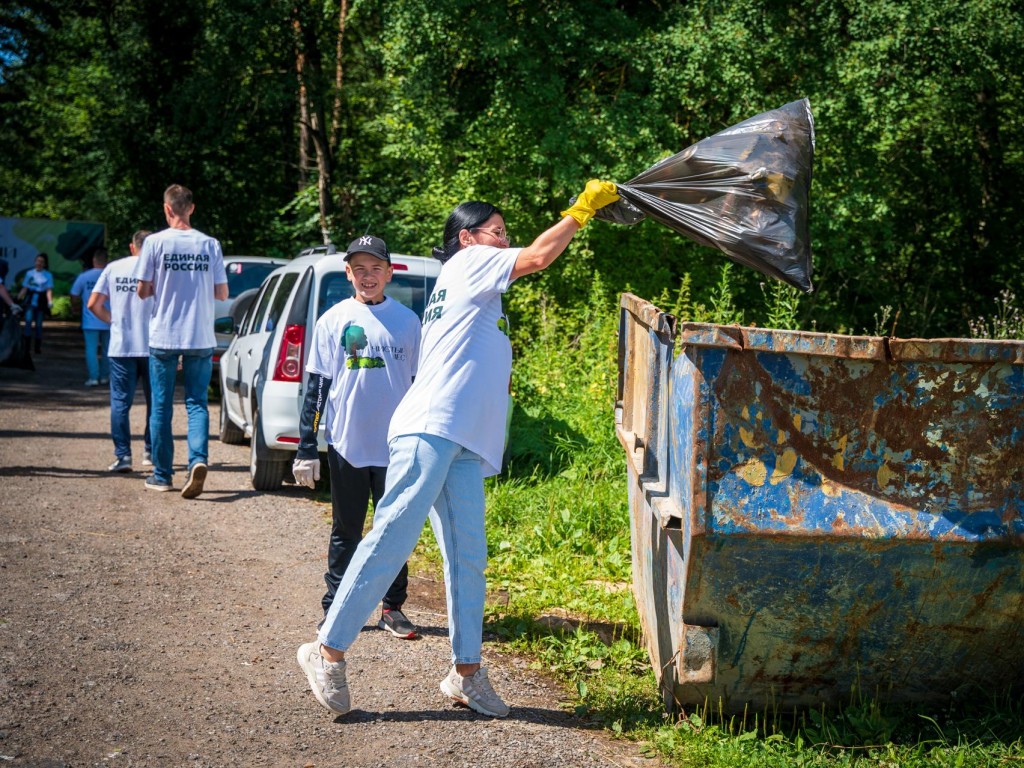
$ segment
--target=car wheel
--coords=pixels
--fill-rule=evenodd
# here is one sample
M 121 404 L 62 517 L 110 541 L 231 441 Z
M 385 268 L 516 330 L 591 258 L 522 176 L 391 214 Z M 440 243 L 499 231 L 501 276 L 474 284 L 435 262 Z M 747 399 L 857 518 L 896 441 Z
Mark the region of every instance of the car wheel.
M 219 440 L 223 443 L 233 445 L 239 445 L 244 444 L 246 440 L 244 431 L 234 424 L 228 415 L 228 409 L 225 399 L 222 394 L 220 406 L 219 433 Z
M 284 453 L 267 448 L 263 440 L 261 419 L 258 408 L 254 408 L 254 413 L 252 437 L 250 441 L 250 476 L 252 485 L 256 490 L 265 491 L 278 490 L 291 468 L 290 463 L 287 459 L 281 460 L 273 454 Z

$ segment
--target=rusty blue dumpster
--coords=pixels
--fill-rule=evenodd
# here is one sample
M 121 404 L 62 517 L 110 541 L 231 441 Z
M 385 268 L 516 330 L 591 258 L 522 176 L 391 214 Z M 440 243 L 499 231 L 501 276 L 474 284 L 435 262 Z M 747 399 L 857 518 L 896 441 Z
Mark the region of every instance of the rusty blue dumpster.
M 650 657 L 667 707 L 683 710 L 708 704 L 732 713 L 747 707 L 813 707 L 843 703 L 854 691 L 886 701 L 940 701 L 974 687 L 995 691 L 1024 682 L 1024 342 L 953 339 L 932 340 L 861 337 L 694 323 L 680 324 L 648 302 L 626 293 L 621 299 L 616 430 L 627 456 L 635 596 Z

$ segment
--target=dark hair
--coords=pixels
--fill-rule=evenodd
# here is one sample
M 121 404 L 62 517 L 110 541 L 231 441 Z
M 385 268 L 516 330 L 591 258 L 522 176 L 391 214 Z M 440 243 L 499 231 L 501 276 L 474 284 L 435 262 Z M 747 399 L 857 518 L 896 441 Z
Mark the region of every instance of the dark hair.
M 444 229 L 442 246 L 433 248 L 432 255 L 444 264 L 460 250 L 459 233 L 464 229 L 473 229 L 479 226 L 492 216 L 496 214 L 503 215 L 501 210 L 488 203 L 477 201 L 468 201 L 460 204 L 454 209 L 447 219 Z
M 141 251 L 142 246 L 145 239 L 152 232 L 140 229 L 133 234 L 132 239 L 132 243 L 137 251 Z
M 192 192 L 187 188 L 181 185 L 173 184 L 165 190 L 163 198 L 164 203 L 169 205 L 176 216 L 181 217 L 187 216 L 193 201 L 192 196 Z
M 41 252 L 36 254 L 36 259 L 41 258 L 44 260 L 44 268 L 47 269 L 49 268 L 49 263 L 48 256 L 45 252 Z

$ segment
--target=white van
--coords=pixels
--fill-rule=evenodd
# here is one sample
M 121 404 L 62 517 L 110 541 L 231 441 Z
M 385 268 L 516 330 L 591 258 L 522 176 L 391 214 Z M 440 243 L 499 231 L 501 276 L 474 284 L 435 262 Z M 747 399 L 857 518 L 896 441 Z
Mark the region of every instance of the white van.
M 250 474 L 253 487 L 258 490 L 276 490 L 290 474 L 299 439 L 299 423 L 306 383 L 305 369 L 315 324 L 327 309 L 354 293 L 345 273 L 344 253 L 327 246 L 304 250 L 297 258 L 269 274 L 256 294 L 235 329 L 237 333 L 220 360 L 220 441 L 239 445 L 250 439 Z M 393 277 L 384 294 L 403 303 L 421 317 L 441 267 L 440 261 L 429 258 L 392 254 Z M 320 452 L 327 449 L 322 426 L 318 437 Z

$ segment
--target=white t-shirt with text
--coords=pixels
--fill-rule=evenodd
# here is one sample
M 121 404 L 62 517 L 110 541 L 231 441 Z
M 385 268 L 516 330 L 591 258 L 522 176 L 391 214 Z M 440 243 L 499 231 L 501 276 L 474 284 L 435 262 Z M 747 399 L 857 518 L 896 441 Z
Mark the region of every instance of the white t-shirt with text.
M 213 349 L 216 345 L 214 326 L 214 285 L 227 283 L 221 246 L 217 240 L 191 228 L 184 230 L 169 228 L 150 235 L 145 239 L 135 274 L 136 278 L 153 282 L 155 295 L 144 300 L 151 312 L 149 347 L 159 349 Z
M 137 279 L 134 273 L 139 259 L 135 255 L 111 262 L 102 272 L 92 292 L 107 296 L 111 319 L 108 357 L 149 357 L 149 327 L 151 306 L 144 301 L 137 298 Z
M 332 379 L 324 416 L 326 441 L 354 467 L 387 466 L 389 461 L 387 438 L 388 425 L 395 409 L 409 388 L 417 371 L 420 339 L 420 321 L 415 313 L 396 300 L 388 298 L 378 305 L 366 305 L 350 297 L 330 308 L 315 325 L 307 371 Z
M 424 313 L 419 369 L 415 382 L 393 416 L 388 439 L 407 434 L 432 434 L 448 439 L 478 454 L 485 461 L 484 476 L 500 472 L 504 442 L 511 368 L 511 350 L 507 322 L 502 309 L 502 295 L 511 283 L 511 273 L 520 249 L 473 245 L 458 252 L 443 266 Z

